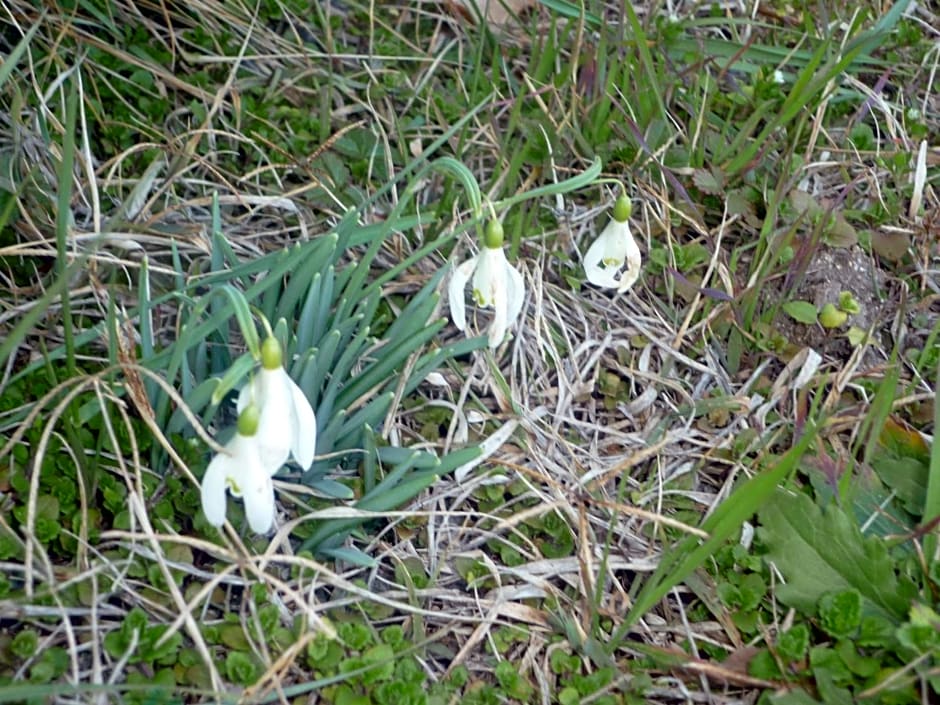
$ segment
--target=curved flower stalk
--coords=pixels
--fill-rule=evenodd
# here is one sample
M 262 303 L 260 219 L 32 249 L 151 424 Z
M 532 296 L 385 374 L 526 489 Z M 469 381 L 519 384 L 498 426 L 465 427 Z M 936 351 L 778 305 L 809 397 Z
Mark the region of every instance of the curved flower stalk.
M 464 295 L 466 286 L 472 275 L 472 293 L 475 303 L 481 307 L 492 307 L 494 311 L 492 320 L 488 328 L 489 347 L 495 348 L 502 342 L 508 330 L 515 322 L 522 310 L 525 294 L 524 282 L 521 273 L 507 261 L 503 248 L 503 229 L 498 221 L 492 220 L 488 223 L 484 236 L 484 246 L 476 256 L 456 267 L 448 286 L 450 312 L 455 325 L 462 331 L 467 329 Z
M 305 395 L 289 376 L 283 366 L 281 345 L 275 337 L 269 336 L 263 343 L 261 349 L 261 368 L 239 395 L 237 406 L 239 414 L 252 404 L 257 407 L 259 415 L 256 442 L 261 460 L 270 475 L 276 474 L 291 454 L 295 461 L 306 471 L 313 463 L 316 448 L 317 426 L 315 415 Z
M 630 289 L 639 277 L 641 265 L 641 253 L 632 235 L 629 224 L 629 218 L 632 208 L 629 200 L 624 194 L 616 200 L 613 210 L 613 217 L 585 254 L 583 263 L 588 281 L 597 286 L 617 289 L 619 294 Z
M 220 528 L 225 521 L 227 500 L 226 491 L 243 500 L 249 525 L 256 533 L 267 533 L 273 527 L 275 515 L 275 502 L 271 473 L 262 461 L 258 443 L 259 411 L 255 405 L 249 405 L 240 414 L 235 435 L 226 445 L 223 453 L 218 454 L 211 460 L 201 484 L 201 498 L 203 510 L 210 524 Z

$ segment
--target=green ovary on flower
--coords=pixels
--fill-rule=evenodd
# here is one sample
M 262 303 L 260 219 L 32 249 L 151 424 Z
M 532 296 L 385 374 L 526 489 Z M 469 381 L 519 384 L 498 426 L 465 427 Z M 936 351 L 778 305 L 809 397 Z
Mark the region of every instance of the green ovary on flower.
M 282 367 L 283 356 L 282 349 L 279 341 L 274 336 L 270 336 L 262 343 L 261 354 L 261 359 L 262 367 L 267 370 L 274 370 Z
M 620 223 L 626 222 L 629 218 L 632 212 L 632 205 L 630 199 L 625 195 L 621 195 L 616 199 L 613 209 L 613 218 Z
M 487 223 L 483 239 L 485 247 L 492 249 L 502 248 L 504 240 L 504 232 L 501 224 L 498 220 L 494 219 Z
M 246 437 L 254 436 L 257 432 L 260 418 L 260 413 L 258 407 L 254 404 L 249 404 L 240 412 L 237 422 L 238 433 Z

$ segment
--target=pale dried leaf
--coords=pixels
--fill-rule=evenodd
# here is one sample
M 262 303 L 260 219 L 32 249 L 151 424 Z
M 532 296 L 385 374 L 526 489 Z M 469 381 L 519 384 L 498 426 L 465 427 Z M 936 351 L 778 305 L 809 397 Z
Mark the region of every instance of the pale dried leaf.
M 484 17 L 487 23 L 491 26 L 498 27 L 503 26 L 512 20 L 514 16 L 518 17 L 520 13 L 536 4 L 535 0 L 457 0 L 456 4 L 464 14 L 475 20 L 480 17 Z
M 910 202 L 909 211 L 909 217 L 914 220 L 918 217 L 923 197 L 924 189 L 926 181 L 927 165 L 927 141 L 922 139 L 919 149 L 914 168 L 913 183 L 913 190 Z

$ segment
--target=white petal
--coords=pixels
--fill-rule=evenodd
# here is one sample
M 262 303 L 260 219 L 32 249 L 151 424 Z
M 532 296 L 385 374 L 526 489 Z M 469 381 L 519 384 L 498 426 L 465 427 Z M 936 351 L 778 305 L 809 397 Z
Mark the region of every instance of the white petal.
M 640 251 L 631 233 L 627 242 L 625 262 L 625 269 L 621 275 L 621 279 L 617 290 L 621 293 L 632 287 L 639 277 L 642 263 Z
M 313 462 L 316 450 L 317 430 L 317 423 L 315 414 L 305 394 L 293 381 L 289 380 L 292 398 L 293 414 L 293 428 L 291 449 L 294 459 L 305 471 L 309 469 Z
M 507 264 L 502 248 L 488 248 L 484 247 L 479 256 L 479 260 L 473 276 L 473 291 L 476 302 L 483 307 L 497 306 L 498 299 L 505 292 L 506 284 L 505 268 Z
M 480 263 L 474 276 L 474 291 L 480 305 L 493 307 L 494 311 L 492 320 L 488 329 L 488 341 L 491 348 L 497 347 L 505 337 L 509 322 L 508 311 L 509 307 L 508 292 L 510 284 L 508 270 L 509 266 L 502 248 L 484 248 Z
M 522 310 L 525 298 L 525 286 L 523 278 L 520 272 L 512 265 L 506 262 L 507 279 L 508 285 L 507 289 L 508 303 L 508 323 L 510 326 L 514 324 Z
M 246 517 L 252 530 L 258 533 L 266 533 L 273 527 L 275 510 L 273 484 L 268 468 L 263 462 L 257 436 L 246 436 L 236 433 L 225 449 L 231 454 L 225 466 L 227 483 L 233 494 L 241 497 L 245 505 Z
M 620 222 L 612 219 L 585 253 L 583 264 L 588 281 L 597 286 L 617 289 L 622 292 L 630 288 L 639 277 L 641 264 L 640 253 L 627 222 Z M 621 269 L 625 270 L 618 276 Z
M 243 486 L 250 481 L 250 475 L 261 467 L 255 437 L 246 437 L 236 432 L 225 446 L 225 453 L 215 457 L 210 465 L 215 462 L 220 466 L 225 488 L 234 496 L 240 498 L 243 493 Z
M 490 348 L 494 349 L 499 346 L 505 337 L 508 328 L 507 321 L 507 308 L 508 304 L 505 295 L 494 302 L 494 314 L 488 329 L 488 343 Z
M 226 446 L 224 452 L 215 456 L 209 464 L 201 486 L 202 506 L 208 520 L 214 526 L 221 527 L 225 520 L 226 508 L 226 490 L 244 499 L 249 526 L 258 533 L 266 533 L 273 526 L 275 509 L 272 479 L 261 461 L 256 436 L 247 437 L 236 433 Z
M 616 277 L 617 268 L 603 265 L 605 250 L 605 244 L 599 236 L 591 245 L 584 257 L 583 263 L 587 280 L 592 284 L 602 287 L 612 288 L 616 288 L 618 284 Z
M 221 527 L 225 521 L 226 511 L 226 471 L 233 461 L 229 455 L 219 454 L 214 457 L 208 467 L 201 483 L 201 498 L 204 514 L 211 525 Z
M 254 401 L 258 405 L 259 417 L 258 429 L 255 435 L 260 459 L 271 476 L 279 471 L 289 457 L 293 439 L 292 409 L 294 401 L 291 389 L 293 384 L 283 367 L 272 370 L 261 369 L 256 375 L 253 381 L 255 394 Z
M 465 290 L 470 277 L 477 265 L 479 255 L 465 262 L 455 268 L 448 285 L 448 297 L 451 317 L 456 327 L 462 331 L 466 329 L 465 300 Z
M 275 508 L 273 481 L 260 462 L 255 471 L 245 474 L 242 489 L 246 515 L 250 528 L 255 532 L 261 534 L 268 533 L 274 524 Z
M 605 228 L 600 237 L 605 245 L 605 258 L 609 261 L 622 261 L 626 258 L 629 246 L 629 243 L 633 241 L 632 232 L 628 221 L 622 222 L 612 219 Z
M 918 218 L 926 182 L 927 170 L 927 141 L 922 139 L 916 159 L 913 180 L 913 188 L 909 208 L 909 217 L 912 219 Z

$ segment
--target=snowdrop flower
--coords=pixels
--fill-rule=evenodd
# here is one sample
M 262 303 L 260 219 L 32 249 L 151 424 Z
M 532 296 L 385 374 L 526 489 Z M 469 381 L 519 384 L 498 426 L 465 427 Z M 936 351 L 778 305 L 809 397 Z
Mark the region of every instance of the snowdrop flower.
M 463 332 L 467 328 L 464 294 L 467 283 L 472 275 L 472 293 L 475 303 L 481 307 L 493 307 L 494 313 L 488 331 L 489 346 L 494 349 L 502 342 L 509 327 L 515 322 L 522 310 L 525 292 L 522 274 L 507 261 L 503 248 L 503 229 L 498 221 L 492 220 L 488 223 L 484 236 L 484 246 L 479 254 L 456 267 L 449 283 L 448 291 L 451 316 L 457 328 Z
M 226 490 L 230 491 L 233 496 L 242 498 L 245 504 L 246 517 L 252 530 L 261 534 L 267 533 L 273 526 L 275 514 L 273 483 L 270 473 L 262 460 L 258 443 L 259 411 L 255 405 L 249 405 L 240 414 L 235 435 L 226 445 L 223 453 L 217 455 L 211 460 L 201 484 L 201 497 L 203 510 L 210 524 L 220 528 L 226 519 Z
M 281 346 L 277 339 L 270 335 L 262 344 L 261 355 L 261 368 L 248 385 L 243 388 L 238 398 L 237 407 L 239 414 L 251 404 L 257 406 L 259 417 L 256 442 L 261 461 L 270 475 L 274 475 L 287 460 L 289 455 L 305 470 L 309 469 L 313 461 L 316 447 L 316 417 L 305 395 L 289 376 L 283 367 Z
M 615 203 L 613 210 L 613 218 L 590 247 L 584 257 L 584 266 L 588 281 L 596 286 L 615 288 L 621 293 L 629 289 L 639 278 L 641 263 L 641 254 L 631 232 L 628 221 L 632 210 L 630 200 L 622 194 Z

